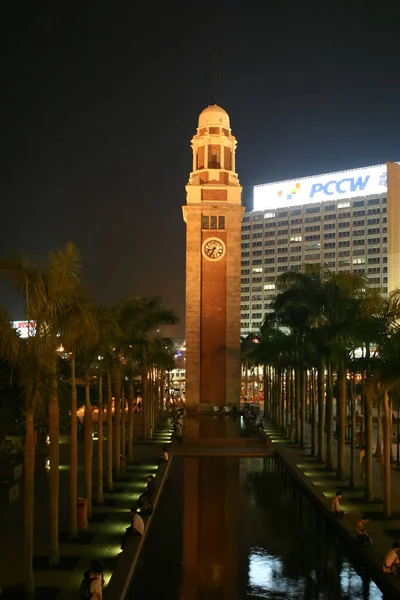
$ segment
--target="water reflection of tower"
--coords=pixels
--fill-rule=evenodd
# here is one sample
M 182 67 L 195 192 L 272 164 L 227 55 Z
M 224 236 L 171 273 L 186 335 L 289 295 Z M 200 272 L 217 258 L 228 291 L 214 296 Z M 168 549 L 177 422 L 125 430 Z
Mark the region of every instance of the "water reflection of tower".
M 238 586 L 237 576 L 238 570 L 238 514 L 239 458 L 214 457 L 184 457 L 184 504 L 183 539 L 183 577 L 181 598 L 194 600 L 231 599 L 236 597 Z M 195 435 L 193 428 L 191 433 Z

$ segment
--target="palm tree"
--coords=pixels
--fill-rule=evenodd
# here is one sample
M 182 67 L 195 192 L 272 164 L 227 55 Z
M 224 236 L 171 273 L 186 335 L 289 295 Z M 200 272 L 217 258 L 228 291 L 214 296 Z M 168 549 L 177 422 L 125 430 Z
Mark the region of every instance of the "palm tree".
M 149 346 L 150 342 L 156 335 L 156 330 L 163 325 L 172 325 L 176 324 L 178 320 L 174 311 L 163 306 L 160 297 L 155 296 L 150 298 L 135 298 L 120 304 L 118 322 L 123 333 L 122 336 L 125 346 L 130 344 L 137 349 L 141 371 L 142 399 L 142 419 L 143 437 L 148 440 L 151 431 L 152 409 L 148 383 L 149 370 L 151 366 L 148 359 Z
M 383 434 L 384 446 L 383 450 L 384 466 L 384 513 L 386 517 L 391 517 L 391 448 L 392 444 L 391 435 L 391 404 L 390 393 L 400 390 L 400 375 L 398 367 L 400 359 L 400 329 L 399 325 L 400 307 L 400 290 L 395 290 L 390 296 L 383 313 L 376 317 L 381 319 L 381 335 L 377 341 L 378 348 L 370 363 L 370 376 L 378 394 L 383 394 Z
M 249 379 L 248 375 L 251 368 L 252 362 L 252 358 L 254 350 L 254 340 L 256 334 L 251 333 L 245 337 L 241 337 L 241 356 L 242 372 L 244 372 L 245 382 L 245 396 L 248 400 L 249 396 Z M 269 415 L 267 409 L 267 417 Z
M 285 272 L 277 278 L 277 288 L 279 293 L 272 304 L 280 323 L 291 331 L 295 341 L 295 432 L 295 440 L 304 448 L 305 422 L 305 404 L 306 400 L 304 391 L 305 387 L 303 383 L 306 359 L 310 344 L 319 338 L 322 328 L 323 312 L 325 300 L 324 280 L 325 272 L 315 265 L 305 265 L 302 272 Z M 320 358 L 319 375 L 319 460 L 324 460 L 324 424 L 325 396 L 324 388 L 325 370 L 325 360 L 323 347 L 318 353 Z
M 347 417 L 347 359 L 349 352 L 349 344 L 354 341 L 353 331 L 355 315 L 359 307 L 359 301 L 367 283 L 363 276 L 351 273 L 340 272 L 330 274 L 325 284 L 326 290 L 326 296 L 325 313 L 327 317 L 326 335 L 330 360 L 336 357 L 337 367 L 337 387 L 336 422 L 338 426 L 338 455 L 337 475 L 340 480 L 346 476 L 345 454 L 345 436 Z M 328 422 L 328 431 L 331 426 Z
M 34 422 L 36 409 L 39 399 L 41 386 L 43 347 L 38 344 L 34 337 L 28 336 L 28 340 L 22 340 L 12 327 L 10 319 L 6 311 L 2 310 L 0 316 L 0 357 L 10 363 L 18 373 L 25 395 L 25 435 L 24 458 L 24 563 L 23 567 L 24 575 L 24 587 L 28 598 L 33 598 L 35 589 L 33 569 L 34 510 L 35 445 Z
M 174 356 L 173 343 L 170 338 L 165 338 L 155 337 L 151 342 L 149 346 L 149 362 L 153 365 L 154 377 L 154 393 L 152 419 L 152 428 L 159 421 L 164 395 L 165 385 L 165 373 L 174 367 Z
M 123 357 L 123 352 L 118 348 L 115 353 L 112 369 L 112 376 L 114 384 L 114 431 L 113 435 L 114 443 L 114 460 L 113 460 L 116 478 L 119 479 L 121 466 L 121 403 L 122 377 L 121 370 L 122 366 L 121 362 Z
M 71 386 L 71 412 L 70 435 L 70 468 L 69 477 L 70 487 L 69 491 L 70 495 L 70 523 L 69 527 L 70 537 L 74 540 L 78 535 L 77 510 L 78 486 L 78 452 L 77 419 L 77 399 L 76 376 L 76 355 L 80 353 L 82 347 L 97 334 L 94 313 L 94 306 L 85 296 L 82 290 L 77 295 L 75 302 L 70 308 L 62 324 L 62 328 L 60 332 L 62 340 L 70 354 Z
M 363 356 L 358 360 L 359 366 L 359 372 L 363 374 L 361 385 L 361 390 L 364 407 L 366 443 L 366 459 L 365 496 L 366 500 L 373 501 L 372 454 L 372 414 L 373 402 L 377 389 L 375 371 L 379 360 L 376 349 L 379 345 L 384 344 L 390 329 L 389 323 L 393 322 L 392 307 L 395 315 L 396 300 L 395 295 L 389 304 L 381 297 L 378 290 L 366 288 L 360 296 L 358 309 L 355 313 L 354 324 L 354 332 L 357 331 L 359 344 L 363 349 Z M 376 348 L 372 350 L 374 343 Z
M 41 354 L 47 358 L 48 405 L 50 446 L 50 505 L 49 509 L 50 525 L 50 538 L 49 559 L 52 566 L 59 563 L 58 531 L 59 471 L 59 414 L 57 378 L 58 364 L 58 359 L 56 351 L 58 344 L 58 337 L 63 321 L 70 307 L 75 302 L 78 288 L 79 255 L 74 244 L 68 243 L 61 250 L 51 253 L 47 267 L 42 271 L 37 267 L 24 259 L 4 261 L 0 262 L 0 272 L 9 276 L 19 291 L 23 293 L 28 321 L 32 320 L 36 322 L 35 337 L 35 345 L 41 346 Z
M 92 478 L 93 456 L 93 424 L 91 394 L 91 386 L 95 369 L 98 362 L 98 357 L 107 345 L 118 336 L 119 330 L 116 322 L 113 317 L 104 309 L 93 307 L 92 311 L 90 336 L 81 340 L 78 353 L 82 370 L 85 387 L 84 441 L 85 463 L 85 493 L 87 501 L 88 516 L 91 517 L 92 507 Z M 100 469 L 102 473 L 102 461 L 103 455 L 98 449 L 98 457 Z M 100 445 L 102 450 L 102 432 L 99 426 Z
M 102 504 L 104 499 L 103 494 L 103 373 L 100 367 L 98 383 L 98 434 L 97 457 L 97 503 Z
M 128 435 L 127 454 L 127 458 L 128 462 L 133 463 L 133 450 L 134 428 L 134 412 L 133 408 L 134 402 L 134 383 L 135 377 L 139 375 L 139 370 L 135 360 L 132 356 L 128 355 L 128 363 L 125 371 L 125 375 L 128 380 Z
M 111 356 L 107 354 L 104 358 L 106 367 L 107 391 L 107 476 L 106 474 L 108 492 L 113 490 L 113 425 L 112 402 L 112 389 L 111 366 L 110 367 L 111 360 Z

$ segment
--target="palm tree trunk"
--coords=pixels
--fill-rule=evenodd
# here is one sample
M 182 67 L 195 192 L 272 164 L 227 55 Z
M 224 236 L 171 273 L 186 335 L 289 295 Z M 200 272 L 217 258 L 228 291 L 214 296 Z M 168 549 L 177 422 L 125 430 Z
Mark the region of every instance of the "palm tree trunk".
M 77 511 L 78 485 L 78 445 L 77 412 L 77 400 L 76 377 L 76 372 L 75 353 L 72 351 L 71 358 L 71 415 L 70 438 L 70 471 L 69 476 L 70 490 L 70 524 L 69 531 L 71 539 L 76 539 L 78 536 Z
M 393 403 L 389 402 L 390 416 L 390 438 L 392 441 L 393 437 L 393 411 L 392 404 Z M 394 461 L 393 450 L 393 446 L 391 442 L 390 447 L 390 463 L 392 464 Z
M 248 366 L 248 362 L 246 359 L 244 363 L 245 367 L 245 392 L 246 400 L 250 399 L 249 398 L 249 389 Z
M 325 460 L 324 428 L 325 424 L 325 359 L 321 352 L 319 360 L 318 377 L 318 460 L 323 463 Z
M 384 393 L 384 513 L 385 517 L 391 517 L 391 462 L 390 452 L 391 444 L 390 408 L 387 388 L 385 388 Z
M 285 370 L 282 368 L 280 368 L 281 380 L 280 389 L 281 387 L 281 427 L 284 433 L 285 431 L 285 379 Z
M 351 441 L 350 464 L 350 488 L 355 489 L 356 485 L 355 478 L 356 480 L 355 467 L 355 458 L 356 436 L 356 426 L 355 403 L 356 394 L 355 385 L 355 381 L 353 378 L 350 385 L 351 405 Z
M 365 499 L 370 502 L 373 500 L 373 485 L 372 462 L 372 404 L 373 390 L 371 384 L 367 385 L 365 391 L 366 392 L 365 401 L 365 417 L 366 429 L 365 433 L 366 441 L 366 454 L 364 459 L 366 463 L 365 482 Z
M 117 479 L 119 479 L 120 473 L 120 468 L 121 460 L 120 462 L 121 428 L 121 415 L 120 411 L 121 403 L 121 373 L 119 367 L 115 365 L 114 368 L 115 396 L 114 427 L 114 461 L 115 475 Z
M 285 406 L 285 437 L 289 437 L 290 433 L 289 433 L 290 403 L 290 371 L 288 367 L 286 370 L 286 377 L 285 375 L 286 383 Z
M 272 412 L 273 420 L 274 424 L 277 424 L 277 404 L 278 400 L 277 395 L 278 397 L 277 386 L 277 370 L 275 367 L 273 371 L 272 388 Z
M 280 369 L 279 365 L 277 365 L 276 374 L 276 421 L 277 425 L 280 425 L 280 416 L 281 414 L 280 410 L 281 394 L 281 378 Z
M 93 453 L 93 433 L 92 410 L 90 396 L 90 380 L 89 375 L 86 375 L 85 380 L 85 404 L 84 427 L 84 459 L 85 481 L 85 492 L 87 503 L 87 513 L 89 518 L 91 517 L 92 509 L 92 475 Z
M 299 365 L 296 365 L 295 374 L 295 442 L 297 445 L 300 441 L 300 397 L 301 393 L 300 374 L 300 369 Z
M 339 362 L 337 379 L 338 399 L 340 408 L 339 415 L 340 419 L 339 426 L 338 451 L 338 462 L 337 475 L 339 479 L 343 479 L 346 475 L 345 471 L 346 467 L 345 462 L 345 444 L 346 422 L 347 418 L 346 411 L 347 404 L 346 391 L 346 371 L 344 367 L 343 359 L 340 359 Z
M 134 397 L 134 390 L 133 381 L 130 381 L 128 391 L 128 462 L 133 463 L 133 443 L 134 421 L 133 422 L 134 415 L 133 409 Z
M 164 401 L 165 393 L 165 373 L 164 369 L 161 369 L 159 373 L 159 388 L 158 409 L 159 407 L 158 414 L 158 422 L 160 422 L 163 416 Z
M 294 373 L 294 369 L 292 368 L 291 367 L 290 376 L 291 381 L 290 386 L 290 439 L 292 442 L 295 430 L 294 425 L 294 402 L 295 388 Z
M 155 371 L 154 366 L 151 367 L 150 374 L 151 379 L 150 382 L 150 435 L 152 438 L 154 434 L 155 414 L 155 406 L 156 394 Z
M 327 373 L 326 396 L 326 409 L 327 431 L 327 454 L 326 452 L 327 467 L 330 471 L 334 469 L 333 449 L 333 400 L 332 377 L 332 365 L 330 359 L 327 362 Z
M 379 459 L 381 455 L 382 441 L 382 399 L 380 395 L 380 393 L 377 399 L 377 441 L 376 445 L 375 456 Z
M 142 420 L 142 436 L 145 441 L 148 437 L 149 427 L 149 410 L 147 394 L 148 390 L 148 384 L 147 379 L 148 375 L 147 368 L 147 353 L 145 348 L 142 349 L 141 364 L 141 376 L 142 398 L 142 412 L 141 416 Z
M 316 388 L 317 388 L 316 383 L 316 374 L 313 369 L 311 373 L 312 390 L 311 391 L 311 457 L 317 457 L 317 428 L 316 401 L 317 397 Z
M 98 435 L 97 458 L 97 503 L 102 505 L 103 501 L 103 374 L 101 371 L 99 375 L 99 379 L 98 422 Z
M 148 388 L 149 408 L 149 437 L 151 438 L 153 437 L 154 425 L 154 378 L 153 380 L 154 374 L 154 370 L 152 365 L 149 369 L 149 384 Z
M 36 393 L 27 408 L 25 417 L 26 425 L 24 456 L 24 556 L 24 586 L 27 597 L 29 600 L 34 597 L 35 589 L 33 566 L 33 550 L 34 528 L 34 486 L 35 464 L 35 442 L 34 419 L 36 400 Z
M 305 442 L 306 420 L 306 408 L 307 386 L 307 372 L 302 365 L 300 372 L 301 401 L 300 402 L 300 447 L 303 448 L 305 447 Z
M 121 408 L 122 412 L 121 419 L 121 449 L 120 447 L 121 453 L 121 471 L 124 472 L 126 465 L 126 410 L 125 391 L 125 387 L 122 383 L 121 390 Z
M 267 369 L 265 364 L 263 364 L 263 385 L 264 405 L 264 417 L 268 418 L 268 405 L 267 384 Z
M 50 448 L 50 508 L 49 512 L 50 520 L 50 537 L 49 560 L 51 565 L 59 564 L 58 522 L 59 508 L 59 409 L 57 383 L 57 374 L 56 357 L 54 357 L 53 370 L 51 386 L 52 386 L 49 403 L 49 426 Z
M 112 469 L 113 463 L 113 427 L 112 404 L 112 394 L 111 377 L 110 368 L 108 365 L 107 370 L 107 487 L 109 491 L 113 491 L 113 473 Z

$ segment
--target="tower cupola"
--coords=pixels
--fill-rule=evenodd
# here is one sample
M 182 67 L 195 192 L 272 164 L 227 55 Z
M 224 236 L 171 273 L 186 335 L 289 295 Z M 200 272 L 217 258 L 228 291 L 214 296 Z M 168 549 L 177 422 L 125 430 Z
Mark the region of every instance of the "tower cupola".
M 231 132 L 229 114 L 222 108 L 215 104 L 207 107 L 199 114 L 197 132 L 192 139 L 193 165 L 188 184 L 190 186 L 206 186 L 213 185 L 234 186 L 241 187 L 235 169 L 235 155 L 237 143 L 236 139 Z

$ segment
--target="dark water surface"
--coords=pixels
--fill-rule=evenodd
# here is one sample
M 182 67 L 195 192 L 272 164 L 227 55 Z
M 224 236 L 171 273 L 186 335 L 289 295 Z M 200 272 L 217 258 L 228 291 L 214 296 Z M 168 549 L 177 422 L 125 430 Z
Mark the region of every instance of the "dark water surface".
M 216 600 L 255 599 L 288 600 L 313 599 L 323 600 L 350 599 L 377 600 L 383 597 L 379 589 L 352 560 L 339 540 L 333 535 L 328 526 L 288 477 L 276 470 L 275 460 L 268 458 L 175 458 L 142 553 L 142 557 L 131 586 L 129 598 L 133 600 L 153 599 L 158 600 Z

